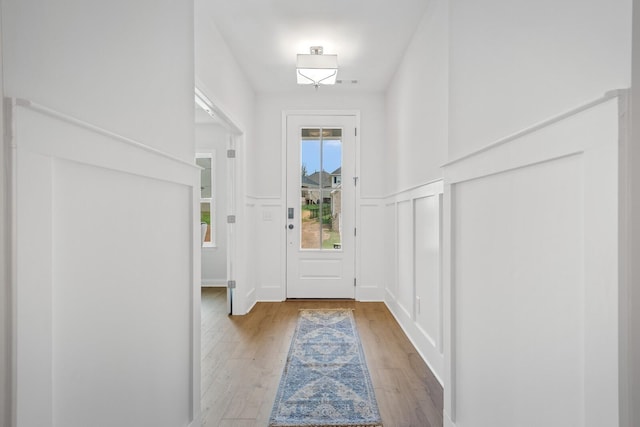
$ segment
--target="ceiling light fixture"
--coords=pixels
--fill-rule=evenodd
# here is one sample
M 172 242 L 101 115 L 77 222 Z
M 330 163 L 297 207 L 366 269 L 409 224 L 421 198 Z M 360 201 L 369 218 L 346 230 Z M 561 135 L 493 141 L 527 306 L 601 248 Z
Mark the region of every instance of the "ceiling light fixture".
M 310 49 L 310 54 L 297 54 L 297 83 L 305 85 L 314 85 L 316 89 L 321 85 L 331 85 L 336 83 L 338 67 L 336 54 L 323 54 L 323 46 L 312 46 Z

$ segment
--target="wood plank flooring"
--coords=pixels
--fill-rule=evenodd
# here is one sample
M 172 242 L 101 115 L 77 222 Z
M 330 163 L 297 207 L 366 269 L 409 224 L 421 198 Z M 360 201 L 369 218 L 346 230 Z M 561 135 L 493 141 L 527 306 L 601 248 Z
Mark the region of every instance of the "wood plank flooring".
M 385 427 L 442 427 L 443 390 L 383 303 L 363 303 L 352 301 L 290 301 L 278 303 L 258 303 L 247 316 L 227 316 L 226 311 L 226 294 L 223 288 L 202 288 L 202 409 L 203 427 L 266 427 L 272 408 L 300 308 L 353 308 L 367 363 L 370 372 L 383 422 Z

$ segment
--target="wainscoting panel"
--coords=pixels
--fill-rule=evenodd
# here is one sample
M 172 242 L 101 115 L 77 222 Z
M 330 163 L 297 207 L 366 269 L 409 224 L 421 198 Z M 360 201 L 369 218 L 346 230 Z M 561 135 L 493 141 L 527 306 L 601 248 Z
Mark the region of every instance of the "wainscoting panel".
M 618 425 L 618 187 L 619 99 L 615 94 L 447 165 L 445 169 L 445 190 L 449 201 L 444 212 L 445 301 L 452 301 L 445 322 L 445 417 L 445 426 L 589 426 Z
M 255 225 L 255 233 L 249 239 L 249 244 L 253 247 L 254 261 L 257 269 L 252 273 L 255 281 L 258 301 L 282 301 L 286 299 L 286 291 L 285 287 L 286 279 L 286 242 L 286 234 L 283 202 L 279 196 L 250 197 L 249 199 L 255 207 L 252 211 L 253 220 Z
M 356 300 L 361 301 L 382 301 L 384 297 L 384 281 L 385 263 L 384 254 L 386 241 L 385 236 L 385 213 L 382 207 L 382 201 L 378 199 L 368 199 L 360 204 L 358 220 L 358 229 L 356 241 L 356 274 L 358 281 L 356 289 Z
M 392 244 L 385 250 L 389 272 L 386 277 L 386 303 L 420 354 L 429 366 L 437 378 L 441 378 L 443 367 L 443 310 L 441 270 L 441 244 L 442 236 L 441 232 L 443 181 L 436 181 L 394 195 L 386 199 L 385 204 L 387 228 L 392 231 L 385 241 Z
M 397 271 L 398 267 L 397 246 L 397 211 L 395 202 L 387 201 L 384 208 L 385 213 L 384 230 L 384 240 L 386 243 L 384 254 L 386 260 L 385 262 L 386 268 L 384 277 L 385 281 L 385 301 L 395 303 L 397 296 Z
M 416 321 L 417 325 L 428 340 L 433 349 L 438 351 L 437 356 L 442 357 L 442 335 L 441 331 L 442 323 L 441 254 L 440 255 L 441 243 L 440 223 L 441 219 L 441 194 L 414 199 L 415 243 L 414 261 L 415 265 L 415 289 Z
M 198 219 L 199 171 L 195 165 L 25 100 L 12 104 L 13 184 L 15 213 L 14 255 L 16 276 L 12 279 L 16 308 L 16 421 L 18 425 L 64 426 L 109 425 L 165 425 L 170 426 L 199 425 L 200 363 L 199 281 L 200 267 Z
M 414 320 L 414 296 L 415 292 L 414 271 L 414 243 L 413 224 L 414 222 L 412 200 L 405 200 L 397 203 L 397 258 L 398 270 L 397 306 L 407 318 Z

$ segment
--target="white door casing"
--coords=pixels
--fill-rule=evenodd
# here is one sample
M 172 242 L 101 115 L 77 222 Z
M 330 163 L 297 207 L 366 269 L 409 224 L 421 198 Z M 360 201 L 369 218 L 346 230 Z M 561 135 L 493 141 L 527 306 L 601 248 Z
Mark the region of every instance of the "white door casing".
M 286 119 L 286 188 L 287 200 L 286 211 L 287 281 L 286 298 L 355 298 L 355 205 L 356 167 L 356 115 L 287 114 Z M 302 171 L 302 165 L 305 161 L 306 173 L 305 177 Z

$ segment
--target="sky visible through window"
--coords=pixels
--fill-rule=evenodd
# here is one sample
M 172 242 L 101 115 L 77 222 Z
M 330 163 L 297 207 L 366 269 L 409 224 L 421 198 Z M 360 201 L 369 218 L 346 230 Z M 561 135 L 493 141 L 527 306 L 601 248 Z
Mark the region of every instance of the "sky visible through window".
M 320 140 L 306 140 L 301 146 L 301 153 L 302 165 L 306 166 L 307 173 L 310 175 L 321 170 L 320 167 Z M 341 166 L 341 141 L 336 139 L 324 139 L 323 142 L 324 147 L 323 156 L 323 170 L 326 172 L 331 173 Z

